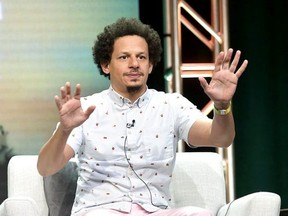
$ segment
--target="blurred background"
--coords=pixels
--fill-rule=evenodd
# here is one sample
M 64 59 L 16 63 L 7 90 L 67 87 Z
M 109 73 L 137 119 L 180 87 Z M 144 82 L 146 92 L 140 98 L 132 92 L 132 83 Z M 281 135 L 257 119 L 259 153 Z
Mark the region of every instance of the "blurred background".
M 57 111 L 54 101 L 54 95 L 58 94 L 60 87 L 68 80 L 74 85 L 79 82 L 82 87 L 82 95 L 88 95 L 108 87 L 109 83 L 107 79 L 101 76 L 93 62 L 91 49 L 97 34 L 102 31 L 104 26 L 113 22 L 120 17 L 137 17 L 157 30 L 163 40 L 167 37 L 165 30 L 164 7 L 166 1 L 158 0 L 153 2 L 142 0 L 86 0 L 78 1 L 64 0 L 60 1 L 28 0 L 0 0 L 0 203 L 4 200 L 7 194 L 6 187 L 7 162 L 12 155 L 23 154 L 37 154 L 42 146 L 49 138 L 55 127 L 58 120 Z M 287 81 L 288 75 L 287 62 L 288 54 L 287 50 L 288 46 L 287 40 L 288 26 L 286 15 L 288 8 L 288 1 L 284 0 L 264 1 L 260 0 L 248 1 L 233 1 L 229 0 L 228 8 L 229 43 L 231 47 L 242 51 L 242 57 L 249 60 L 248 68 L 239 81 L 238 88 L 233 101 L 233 108 L 236 124 L 236 138 L 233 145 L 235 186 L 235 196 L 239 197 L 257 191 L 271 191 L 279 194 L 282 199 L 282 208 L 288 208 L 288 163 L 287 159 L 288 147 L 288 132 L 287 104 L 288 94 Z M 167 87 L 165 83 L 165 63 L 163 59 L 151 75 L 148 81 L 149 87 L 165 91 Z M 203 100 L 203 93 L 193 93 L 199 90 L 197 81 L 188 79 L 190 86 L 184 89 L 184 95 L 197 105 L 202 106 Z M 210 11 L 210 0 L 190 0 L 186 2 L 196 5 L 204 17 L 209 17 Z M 184 49 L 188 56 L 201 60 L 202 53 L 200 47 L 193 47 L 193 43 Z M 190 36 L 184 36 L 184 40 L 189 41 L 196 40 Z

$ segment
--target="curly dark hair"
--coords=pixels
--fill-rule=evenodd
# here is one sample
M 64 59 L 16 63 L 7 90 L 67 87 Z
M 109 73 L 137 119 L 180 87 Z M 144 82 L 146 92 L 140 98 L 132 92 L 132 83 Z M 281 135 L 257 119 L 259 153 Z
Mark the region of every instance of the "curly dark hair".
M 101 75 L 108 76 L 109 78 L 109 74 L 107 74 L 102 71 L 101 64 L 108 64 L 111 60 L 113 49 L 114 43 L 117 38 L 129 35 L 137 35 L 144 38 L 148 44 L 149 56 L 149 60 L 153 66 L 156 66 L 159 61 L 160 63 L 162 50 L 161 41 L 158 33 L 148 25 L 144 24 L 139 20 L 134 18 L 120 18 L 114 23 L 105 27 L 103 32 L 98 35 L 93 47 L 92 46 L 93 58 L 94 62 L 99 69 Z

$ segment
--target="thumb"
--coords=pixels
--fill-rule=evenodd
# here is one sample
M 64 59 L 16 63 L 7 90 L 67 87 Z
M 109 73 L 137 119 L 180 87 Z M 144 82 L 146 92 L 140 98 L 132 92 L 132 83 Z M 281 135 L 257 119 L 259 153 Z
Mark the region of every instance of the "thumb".
M 208 84 L 205 78 L 203 77 L 199 77 L 198 79 L 202 88 L 205 90 L 208 86 Z
M 85 111 L 85 115 L 87 118 L 91 115 L 94 110 L 95 110 L 96 106 L 92 106 L 88 107 L 89 108 Z

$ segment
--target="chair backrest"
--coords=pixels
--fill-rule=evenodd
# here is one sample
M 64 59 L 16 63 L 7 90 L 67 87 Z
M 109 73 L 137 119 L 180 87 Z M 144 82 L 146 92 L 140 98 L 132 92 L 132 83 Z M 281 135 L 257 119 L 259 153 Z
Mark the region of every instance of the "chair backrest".
M 33 199 L 37 204 L 39 209 L 40 215 L 47 216 L 48 214 L 48 209 L 43 188 L 43 177 L 38 173 L 37 168 L 37 155 L 18 155 L 12 157 L 9 162 L 8 167 L 8 197 L 27 196 Z
M 191 153 L 186 152 L 184 153 L 177 153 L 176 162 L 171 185 L 170 189 L 172 194 L 172 200 L 174 200 L 174 207 L 178 207 L 192 205 L 211 210 L 215 215 L 221 206 L 223 206 L 226 202 L 226 193 L 224 173 L 223 165 L 223 161 L 220 155 L 216 153 L 210 152 L 195 152 Z
M 222 159 L 219 154 L 213 153 L 186 152 L 188 153 L 177 153 L 176 162 L 170 189 L 174 207 L 178 207 L 191 205 L 201 207 L 210 210 L 216 214 L 219 208 L 225 204 L 226 200 L 225 183 Z M 21 196 L 27 196 L 33 199 L 38 204 L 39 210 L 41 216 L 48 216 L 48 209 L 44 191 L 43 178 L 37 171 L 37 155 L 19 155 L 11 158 L 8 167 L 8 197 Z M 68 174 L 71 179 L 71 172 Z M 62 172 L 65 176 L 67 172 Z M 75 170 L 75 175 L 77 175 L 76 168 Z

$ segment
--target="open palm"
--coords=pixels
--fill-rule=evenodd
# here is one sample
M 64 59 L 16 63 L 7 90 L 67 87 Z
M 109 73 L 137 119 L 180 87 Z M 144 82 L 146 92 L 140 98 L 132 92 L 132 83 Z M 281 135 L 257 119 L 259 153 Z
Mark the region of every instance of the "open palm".
M 241 52 L 239 51 L 236 52 L 235 56 L 230 65 L 231 57 L 232 59 L 233 49 L 229 49 L 226 54 L 224 52 L 220 52 L 216 59 L 215 64 L 215 68 L 210 81 L 209 85 L 205 78 L 201 77 L 199 79 L 201 85 L 207 95 L 214 103 L 221 104 L 227 104 L 231 101 L 234 94 L 236 90 L 238 81 L 239 78 L 247 67 L 248 61 L 244 59 L 244 61 L 237 71 L 236 70 L 240 58 Z
M 71 93 L 71 87 L 69 82 L 68 81 L 65 85 L 60 88 L 61 96 L 55 96 L 55 101 L 58 108 L 60 118 L 60 122 L 63 129 L 68 131 L 80 125 L 87 120 L 90 115 L 94 110 L 96 106 L 92 106 L 90 107 L 85 111 L 84 112 L 81 106 L 80 97 L 81 88 L 80 90 L 80 84 L 77 84 L 76 87 L 75 93 L 73 96 Z

